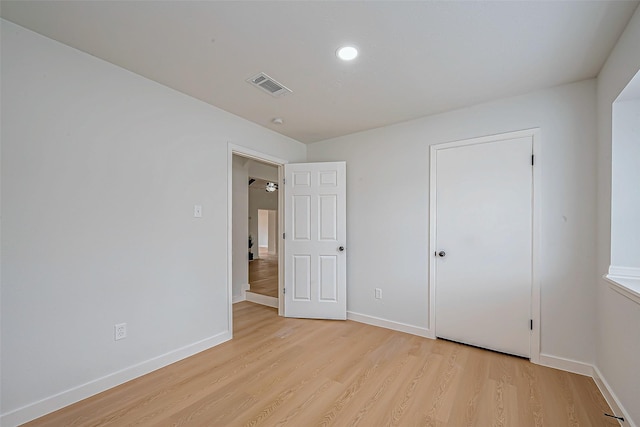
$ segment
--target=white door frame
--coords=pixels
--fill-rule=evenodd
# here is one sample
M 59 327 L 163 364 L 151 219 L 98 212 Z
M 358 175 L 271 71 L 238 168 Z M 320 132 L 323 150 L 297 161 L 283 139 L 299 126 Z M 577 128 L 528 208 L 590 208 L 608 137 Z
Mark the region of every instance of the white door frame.
M 429 325 L 430 337 L 436 338 L 436 320 L 435 311 L 436 279 L 435 270 L 436 258 L 434 254 L 437 250 L 436 245 L 436 185 L 437 181 L 436 156 L 438 150 L 502 140 L 524 137 L 531 137 L 533 142 L 533 153 L 535 160 L 535 164 L 533 168 L 532 233 L 532 279 L 531 312 L 533 323 L 530 340 L 530 361 L 539 364 L 540 356 L 540 285 L 539 278 L 540 266 L 541 196 L 541 159 L 540 128 L 529 129 L 480 137 L 438 144 L 430 146 L 429 228 Z
M 232 185 L 233 163 L 233 155 L 236 155 L 272 165 L 278 167 L 278 181 L 282 184 L 283 172 L 283 165 L 289 161 L 238 145 L 231 143 L 227 143 L 227 182 L 228 186 L 227 193 L 227 204 L 228 208 L 227 221 L 227 247 L 228 261 L 227 265 L 228 289 L 228 300 L 229 318 L 228 320 L 229 330 L 232 334 L 233 328 L 233 288 L 232 247 L 233 235 L 232 231 L 233 205 L 233 189 Z M 284 312 L 284 298 L 281 298 L 284 278 L 283 271 L 283 250 L 278 250 L 278 313 L 281 317 Z M 284 198 L 282 191 L 278 191 L 278 226 L 279 230 L 284 230 L 283 213 Z M 282 234 L 280 233 L 278 237 L 278 247 L 283 248 Z

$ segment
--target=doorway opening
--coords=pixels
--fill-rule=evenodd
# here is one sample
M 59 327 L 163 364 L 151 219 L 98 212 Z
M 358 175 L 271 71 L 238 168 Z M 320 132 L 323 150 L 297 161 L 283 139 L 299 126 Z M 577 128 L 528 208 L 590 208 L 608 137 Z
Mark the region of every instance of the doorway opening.
M 245 293 L 245 300 L 277 308 L 278 306 L 278 282 L 279 276 L 277 235 L 278 237 L 278 200 L 277 167 L 258 163 L 254 160 L 249 160 L 246 165 L 249 172 L 248 209 L 249 256 L 248 265 L 248 288 Z M 263 178 L 257 176 L 259 172 Z
M 279 189 L 282 178 L 282 167 L 285 161 L 239 146 L 229 144 L 228 155 L 228 183 L 229 223 L 228 232 L 229 310 L 229 326 L 232 331 L 233 319 L 233 304 L 243 301 L 249 301 L 277 308 L 280 316 L 284 308 L 284 299 L 279 297 L 283 289 L 282 259 L 283 255 L 279 249 L 282 245 L 280 231 L 283 227 L 281 206 L 283 202 Z M 259 210 L 267 210 L 267 234 L 266 251 L 260 251 L 260 245 L 265 246 L 264 242 L 260 241 L 259 224 Z M 269 292 L 264 291 L 265 282 L 268 282 Z
M 228 144 L 228 272 L 229 330 L 233 331 L 233 303 L 244 301 L 256 302 L 278 308 L 278 316 L 346 320 L 346 162 L 300 163 L 290 164 L 285 161 L 233 144 Z M 262 196 L 267 193 L 277 193 L 277 208 L 268 210 L 277 210 L 276 243 L 278 292 L 275 298 L 252 292 L 249 277 L 249 258 L 260 257 L 258 221 L 258 206 L 249 206 L 250 185 L 257 182 L 258 178 L 266 181 L 264 189 L 259 187 L 256 193 Z M 284 244 L 286 228 L 288 244 Z M 269 243 L 265 254 L 269 256 Z M 285 281 L 289 291 L 285 293 Z M 285 190 L 285 173 L 287 186 Z

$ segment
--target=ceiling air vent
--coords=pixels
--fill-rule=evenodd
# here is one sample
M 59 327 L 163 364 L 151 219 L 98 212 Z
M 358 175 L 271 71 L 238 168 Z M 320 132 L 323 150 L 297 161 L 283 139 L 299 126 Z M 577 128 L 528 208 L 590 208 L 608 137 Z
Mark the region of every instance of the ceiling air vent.
M 280 83 L 276 81 L 264 73 L 259 73 L 246 81 L 266 92 L 275 97 L 279 97 L 284 95 L 288 93 L 292 93 L 292 91 Z

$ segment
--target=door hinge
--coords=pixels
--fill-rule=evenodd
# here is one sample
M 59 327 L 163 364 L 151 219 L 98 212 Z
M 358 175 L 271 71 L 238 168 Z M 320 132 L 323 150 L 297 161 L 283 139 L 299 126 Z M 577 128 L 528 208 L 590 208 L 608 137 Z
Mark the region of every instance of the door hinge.
M 535 162 L 534 158 L 536 157 L 532 154 L 531 157 L 531 165 L 533 166 Z
M 287 184 L 286 183 L 286 178 L 283 178 L 283 185 Z
M 530 319 L 530 330 L 533 330 L 533 319 Z
M 287 234 L 283 233 L 282 235 L 283 241 L 285 239 L 285 235 Z
M 283 288 L 283 294 L 286 294 L 286 288 Z

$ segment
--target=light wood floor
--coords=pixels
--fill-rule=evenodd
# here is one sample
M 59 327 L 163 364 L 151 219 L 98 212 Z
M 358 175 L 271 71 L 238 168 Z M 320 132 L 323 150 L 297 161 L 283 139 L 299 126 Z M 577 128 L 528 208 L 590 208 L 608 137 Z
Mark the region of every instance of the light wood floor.
M 525 360 L 440 340 L 432 340 L 349 321 L 331 321 L 278 318 L 275 309 L 246 302 L 234 304 L 234 336 L 233 340 L 59 411 L 29 424 L 35 426 L 293 426 L 481 426 L 617 426 L 616 422 L 602 415 L 610 410 L 591 378 L 530 364 Z
M 249 276 L 250 292 L 277 298 L 278 296 L 278 255 L 269 255 L 266 250 L 260 249 L 259 256 L 261 258 L 249 262 Z

